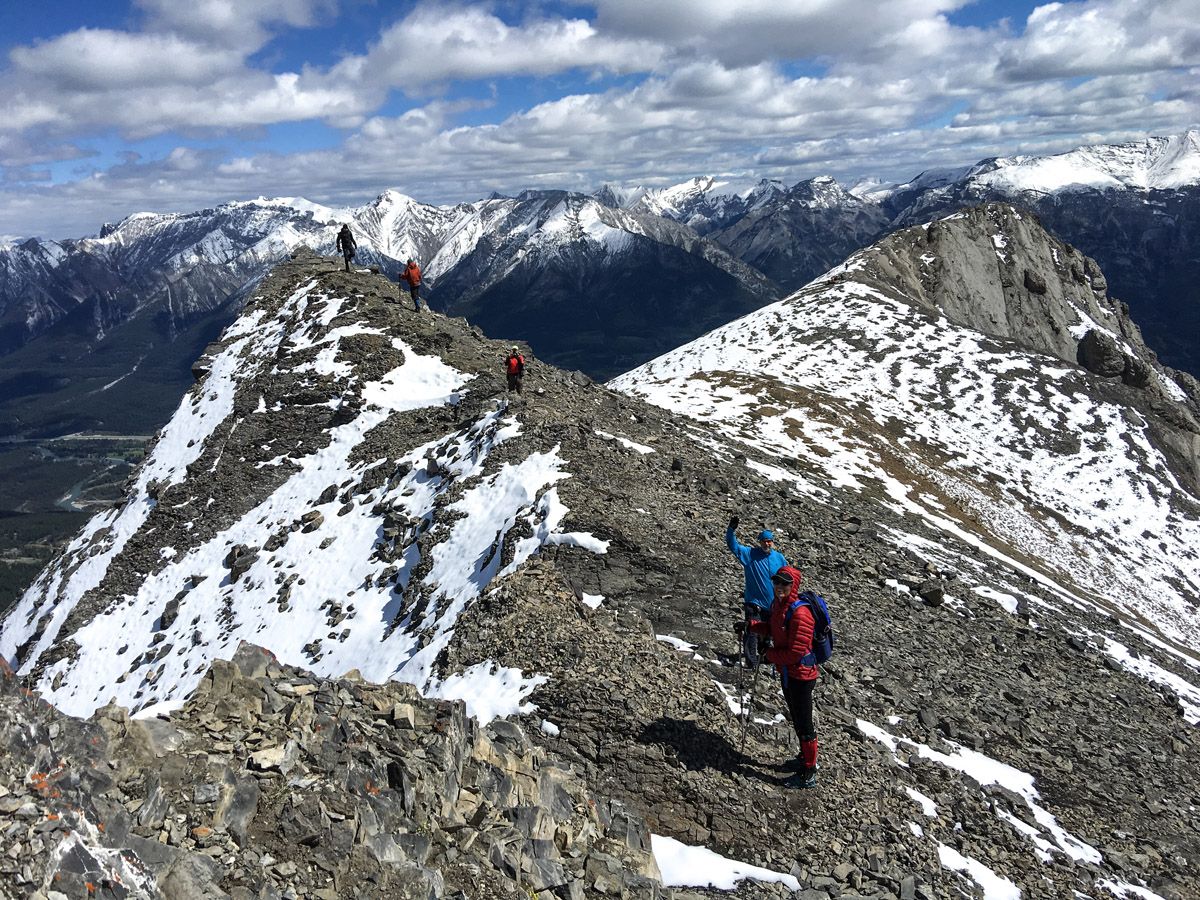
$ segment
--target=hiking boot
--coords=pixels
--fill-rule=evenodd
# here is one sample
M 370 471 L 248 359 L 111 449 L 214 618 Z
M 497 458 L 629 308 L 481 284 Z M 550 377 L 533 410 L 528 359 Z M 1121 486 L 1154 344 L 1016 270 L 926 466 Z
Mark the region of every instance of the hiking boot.
M 811 769 L 800 769 L 797 773 L 789 778 L 784 782 L 784 786 L 799 789 L 811 789 L 817 787 L 817 782 L 816 771 Z
M 798 756 L 780 763 L 777 768 L 787 771 L 796 772 L 805 771 L 806 767 L 802 757 Z M 814 772 L 820 769 L 819 763 L 811 767 Z

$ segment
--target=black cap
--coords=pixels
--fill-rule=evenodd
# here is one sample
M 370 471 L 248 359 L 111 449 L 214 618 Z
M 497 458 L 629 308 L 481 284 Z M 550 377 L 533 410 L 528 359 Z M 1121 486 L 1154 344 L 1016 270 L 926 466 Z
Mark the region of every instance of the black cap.
M 789 585 L 793 584 L 794 580 L 791 574 L 782 569 L 771 576 L 771 581 L 779 583 Z

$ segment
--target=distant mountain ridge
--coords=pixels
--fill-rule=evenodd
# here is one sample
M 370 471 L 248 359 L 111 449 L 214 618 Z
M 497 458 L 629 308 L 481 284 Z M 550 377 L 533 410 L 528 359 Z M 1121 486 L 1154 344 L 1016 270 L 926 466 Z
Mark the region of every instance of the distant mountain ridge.
M 1002 190 L 1051 192 L 1084 189 L 1172 190 L 1200 185 L 1200 130 L 1192 130 L 1179 135 L 1151 138 L 1145 141 L 1086 147 L 1048 157 L 1027 157 L 999 158 L 978 166 L 968 176 L 978 184 Z
M 754 192 L 731 193 L 714 178 L 699 178 L 659 192 L 666 197 L 686 197 L 687 203 L 658 203 L 659 214 L 685 221 L 703 222 L 709 236 L 776 281 L 784 291 L 795 290 L 839 262 L 846 255 L 896 229 L 922 223 L 957 210 L 994 200 L 1011 202 L 1036 214 L 1051 232 L 1096 259 L 1107 276 L 1111 292 L 1132 306 L 1151 346 L 1172 366 L 1200 375 L 1200 129 L 1123 144 L 1090 146 L 1051 156 L 996 157 L 965 167 L 930 170 L 901 185 L 862 181 L 845 190 L 832 179 L 820 176 L 758 196 L 758 202 L 749 202 Z
M 189 359 L 227 323 L 267 269 L 302 245 L 332 255 L 339 225 L 348 221 L 358 240 L 357 265 L 375 267 L 393 279 L 409 257 L 422 262 L 427 299 L 452 312 L 479 312 L 494 334 L 517 338 L 540 329 L 539 352 L 602 377 L 612 375 L 779 296 L 774 284 L 721 247 L 673 221 L 646 213 L 617 210 L 582 195 L 547 190 L 439 208 L 390 190 L 360 208 L 331 208 L 296 197 L 239 201 L 185 215 L 134 214 L 95 237 L 63 242 L 27 241 L 0 251 L 0 435 L 61 433 L 84 429 L 139 430 L 158 426 L 189 381 Z M 619 306 L 622 335 L 600 325 L 593 339 L 577 341 L 571 323 L 589 319 L 602 323 Z M 123 416 L 132 389 L 140 392 L 134 419 Z M 104 386 L 123 378 L 114 394 Z M 487 308 L 496 296 L 503 305 Z
M 535 191 L 450 206 L 429 205 L 390 189 L 360 208 L 329 207 L 299 198 L 257 198 L 188 214 L 135 214 L 89 238 L 59 242 L 30 240 L 0 248 L 0 433 L 52 434 L 88 428 L 143 431 L 158 426 L 188 380 L 189 360 L 233 315 L 266 268 L 303 244 L 331 254 L 338 223 L 348 220 L 359 237 L 359 262 L 393 276 L 409 256 L 422 261 L 428 297 L 440 309 L 470 317 L 492 334 L 529 338 L 545 358 L 607 378 L 801 286 L 887 232 L 989 200 L 1008 200 L 1034 212 L 1052 232 L 1098 260 L 1112 294 L 1130 303 L 1151 345 L 1176 369 L 1200 370 L 1200 134 L 1193 132 L 1128 144 L 1084 148 L 1055 156 L 996 158 L 969 167 L 925 172 L 903 185 L 861 182 L 847 190 L 826 175 L 789 185 L 769 179 L 738 192 L 728 180 L 706 175 L 667 188 L 604 186 L 592 196 L 560 191 Z

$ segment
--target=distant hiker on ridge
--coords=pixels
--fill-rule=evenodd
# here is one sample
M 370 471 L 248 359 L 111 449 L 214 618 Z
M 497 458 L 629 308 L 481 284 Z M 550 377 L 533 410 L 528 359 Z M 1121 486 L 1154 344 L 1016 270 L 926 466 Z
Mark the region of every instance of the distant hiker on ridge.
M 420 311 L 419 291 L 421 283 L 421 272 L 420 268 L 412 258 L 408 259 L 405 267 L 400 274 L 400 280 L 408 283 L 411 298 L 413 301 L 415 310 Z
M 816 622 L 811 605 L 800 597 L 801 571 L 785 565 L 772 576 L 773 603 L 768 622 L 757 622 L 754 626 L 761 635 L 770 637 L 772 645 L 765 649 L 763 656 L 766 662 L 775 665 L 781 676 L 782 687 L 794 729 L 800 741 L 800 753 L 792 764 L 798 771 L 784 783 L 789 787 L 808 788 L 815 787 L 818 750 L 818 742 L 813 719 L 813 690 L 819 675 L 813 640 Z
M 524 356 L 520 353 L 518 347 L 514 345 L 504 362 L 507 379 L 507 391 L 521 393 L 522 382 L 525 366 Z
M 735 534 L 740 519 L 735 515 L 730 519 L 726 533 L 726 543 L 730 551 L 743 567 L 745 575 L 744 604 L 747 625 L 743 637 L 743 649 L 747 663 L 751 668 L 758 665 L 758 636 L 753 629 L 754 623 L 765 622 L 771 608 L 774 595 L 771 579 L 774 574 L 787 564 L 784 555 L 773 549 L 774 535 L 770 530 L 763 529 L 759 535 L 759 547 L 753 548 L 738 543 Z
M 356 253 L 356 242 L 352 234 L 348 224 L 343 224 L 337 236 L 337 250 L 343 255 L 345 262 L 345 271 L 350 272 L 350 263 Z

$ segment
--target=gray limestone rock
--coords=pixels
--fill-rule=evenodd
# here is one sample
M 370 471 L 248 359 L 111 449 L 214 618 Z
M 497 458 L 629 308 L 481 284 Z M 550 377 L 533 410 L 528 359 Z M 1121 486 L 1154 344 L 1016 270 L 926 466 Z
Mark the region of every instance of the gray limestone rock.
M 1081 339 L 1078 346 L 1078 357 L 1080 364 L 1093 373 L 1105 377 L 1113 377 L 1121 375 L 1126 369 L 1126 358 L 1112 337 L 1105 333 L 1091 328 Z

